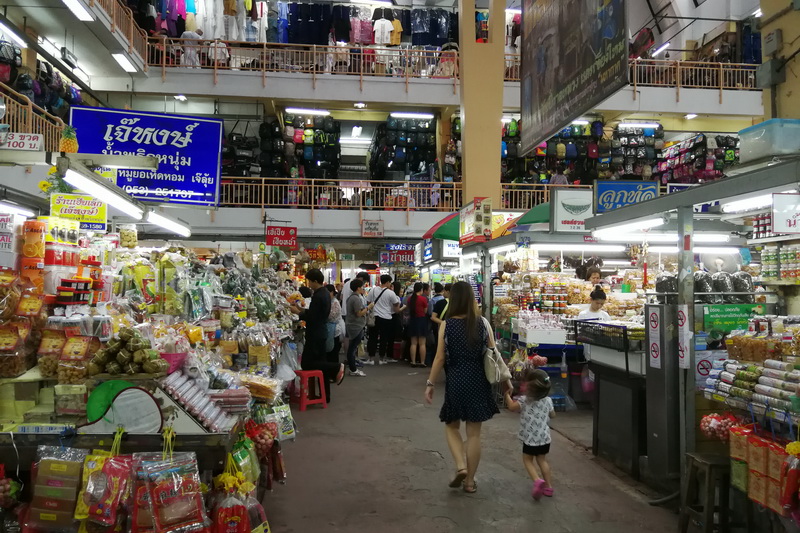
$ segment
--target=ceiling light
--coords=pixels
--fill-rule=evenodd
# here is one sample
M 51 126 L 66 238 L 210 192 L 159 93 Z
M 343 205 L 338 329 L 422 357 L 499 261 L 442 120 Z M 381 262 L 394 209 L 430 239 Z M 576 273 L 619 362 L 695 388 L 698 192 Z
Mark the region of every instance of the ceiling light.
M 655 57 L 670 47 L 670 42 L 666 42 L 659 47 L 652 53 L 652 57 Z
M 285 109 L 285 112 L 290 114 L 301 115 L 324 116 L 330 115 L 330 112 L 327 110 L 314 109 L 300 108 L 294 108 L 290 107 Z
M 395 118 L 414 119 L 433 119 L 435 115 L 428 113 L 422 113 L 400 112 L 392 112 L 391 116 Z
M 677 233 L 619 233 L 615 232 L 613 233 L 603 234 L 597 237 L 604 241 L 619 242 L 637 242 L 646 241 L 650 243 L 674 243 L 678 242 L 678 237 Z M 729 242 L 731 236 L 720 233 L 695 233 L 693 237 L 694 242 L 703 243 L 722 243 Z
M 588 125 L 589 123 L 589 121 L 584 119 L 580 119 L 576 120 L 573 120 L 572 123 L 574 125 Z
M 603 260 L 603 265 L 601 269 L 606 266 L 626 266 L 630 267 L 631 265 L 631 260 L 618 260 L 611 259 L 607 260 Z
M 697 254 L 721 254 L 725 255 L 738 254 L 740 249 L 733 247 L 701 247 L 693 247 L 692 253 Z M 677 246 L 673 247 L 667 246 L 654 246 L 648 248 L 648 252 L 654 253 L 671 254 L 676 254 L 680 252 Z
M 699 115 L 692 113 L 688 113 L 690 114 L 686 114 L 684 118 L 688 120 L 691 120 L 697 117 Z
M 393 6 L 393 2 L 386 0 L 351 0 L 352 3 L 361 4 L 377 5 L 384 6 Z
M 28 209 L 6 202 L 0 202 L 0 212 L 4 213 L 8 213 L 30 218 L 35 216 L 34 212 Z
M 99 176 L 96 180 L 83 175 L 73 170 L 67 170 L 64 177 L 66 182 L 92 196 L 98 200 L 102 201 L 112 206 L 135 219 L 140 220 L 143 214 L 143 209 L 136 205 L 129 197 L 125 197 L 122 191 L 118 192 L 105 186 L 98 181 L 104 179 Z
M 188 100 L 188 99 L 185 95 L 181 94 L 177 94 L 179 95 L 174 95 L 174 99 L 178 101 L 184 102 Z
M 358 103 L 354 103 L 353 106 L 358 109 L 363 109 L 367 107 L 367 104 L 362 102 L 356 102 Z
M 15 43 L 21 48 L 27 48 L 27 44 L 25 40 L 3 23 L 0 23 L 0 33 L 7 38 L 11 39 Z
M 111 53 L 112 56 L 119 65 L 125 72 L 132 73 L 137 72 L 136 68 L 125 54 L 121 53 Z
M 95 20 L 94 15 L 90 12 L 81 4 L 79 0 L 63 0 L 64 3 L 75 16 L 81 21 L 86 22 L 90 22 Z
M 509 123 L 514 119 L 511 117 L 502 117 L 501 120 L 501 122 L 505 124 Z
M 506 13 L 515 14 L 522 14 L 522 10 L 518 8 L 512 8 L 504 10 Z
M 758 18 L 762 16 L 762 10 L 759 8 L 752 13 L 752 16 Z
M 366 145 L 371 144 L 372 140 L 367 138 L 355 138 L 351 137 L 349 138 L 340 138 L 340 144 L 345 144 Z
M 531 247 L 540 251 L 552 251 L 575 252 L 625 252 L 625 246 L 621 245 L 587 244 L 532 244 Z
M 663 225 L 667 221 L 662 217 L 656 217 L 623 224 L 619 224 L 601 228 L 593 231 L 593 235 L 599 238 L 603 238 L 607 235 L 613 236 L 617 234 L 644 230 Z
M 183 237 L 187 238 L 191 236 L 191 232 L 189 228 L 183 224 L 173 220 L 153 211 L 148 211 L 146 221 L 150 223 L 177 234 Z
M 627 123 L 623 122 L 618 125 L 619 128 L 652 128 L 654 129 L 660 127 L 660 124 L 656 123 L 639 123 L 631 122 Z
M 723 213 L 743 212 L 766 208 L 772 205 L 772 194 L 767 194 L 725 203 L 722 204 L 721 209 Z

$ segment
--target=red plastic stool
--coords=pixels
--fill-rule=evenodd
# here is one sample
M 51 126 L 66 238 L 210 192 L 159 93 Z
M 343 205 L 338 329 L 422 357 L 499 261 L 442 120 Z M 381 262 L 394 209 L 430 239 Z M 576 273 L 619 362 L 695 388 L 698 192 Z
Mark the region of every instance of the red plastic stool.
M 324 377 L 322 371 L 318 370 L 309 371 L 298 370 L 294 371 L 300 380 L 300 390 L 298 396 L 292 396 L 292 403 L 297 403 L 300 407 L 300 411 L 305 411 L 308 405 L 321 404 L 323 408 L 327 408 L 327 401 L 324 384 Z M 316 379 L 319 392 L 319 396 L 311 399 L 310 394 L 313 390 L 314 386 L 309 384 L 309 379 Z

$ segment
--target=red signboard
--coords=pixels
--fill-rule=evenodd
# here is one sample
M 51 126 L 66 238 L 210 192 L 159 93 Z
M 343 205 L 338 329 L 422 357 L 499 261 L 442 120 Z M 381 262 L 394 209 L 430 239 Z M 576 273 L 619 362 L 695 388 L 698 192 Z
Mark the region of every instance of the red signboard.
M 298 249 L 297 234 L 297 227 L 267 226 L 266 231 L 266 236 L 265 241 L 266 245 L 271 246 L 284 248 L 293 251 Z

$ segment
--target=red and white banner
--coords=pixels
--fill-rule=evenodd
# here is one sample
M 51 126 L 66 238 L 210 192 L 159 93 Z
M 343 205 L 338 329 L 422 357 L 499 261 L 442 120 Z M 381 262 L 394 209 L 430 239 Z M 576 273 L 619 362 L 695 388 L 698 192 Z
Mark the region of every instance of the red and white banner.
M 298 250 L 297 233 L 297 227 L 267 226 L 265 240 L 266 245 L 283 248 L 293 251 Z

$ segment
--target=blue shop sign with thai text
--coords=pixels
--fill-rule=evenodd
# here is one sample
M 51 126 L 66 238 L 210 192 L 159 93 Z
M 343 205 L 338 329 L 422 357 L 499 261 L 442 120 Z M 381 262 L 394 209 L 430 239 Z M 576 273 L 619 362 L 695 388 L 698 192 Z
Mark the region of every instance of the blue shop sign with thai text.
M 667 184 L 667 194 L 670 194 L 683 191 L 698 186 L 695 184 Z M 697 204 L 693 206 L 693 211 L 698 213 L 703 212 L 708 212 L 710 207 L 721 205 L 719 201 L 706 202 L 708 203 Z
M 659 184 L 656 182 L 648 182 L 625 180 L 599 180 L 595 182 L 595 213 L 600 213 L 607 212 L 622 207 L 646 201 L 657 197 L 659 193 Z
M 73 107 L 71 111 L 71 125 L 76 128 L 80 153 L 128 156 L 156 156 L 160 163 L 157 171 L 120 168 L 116 170 L 116 184 L 133 197 L 141 201 L 214 207 L 218 204 L 221 148 L 223 133 L 223 121 L 218 119 L 108 109 Z
M 427 262 L 433 259 L 433 243 L 432 239 L 425 239 L 423 247 L 423 261 Z

